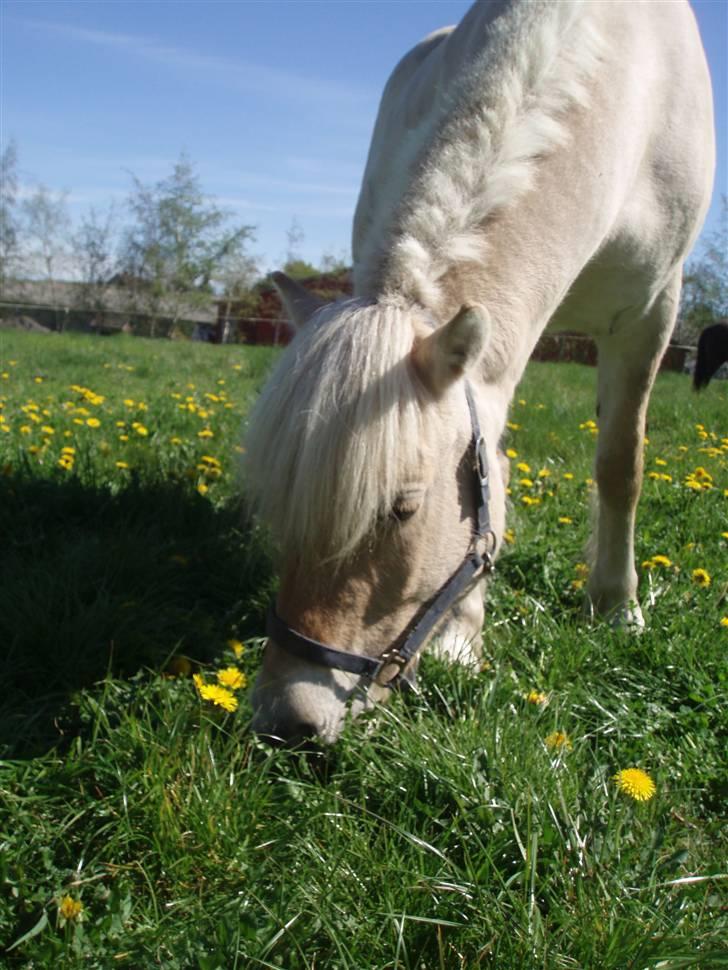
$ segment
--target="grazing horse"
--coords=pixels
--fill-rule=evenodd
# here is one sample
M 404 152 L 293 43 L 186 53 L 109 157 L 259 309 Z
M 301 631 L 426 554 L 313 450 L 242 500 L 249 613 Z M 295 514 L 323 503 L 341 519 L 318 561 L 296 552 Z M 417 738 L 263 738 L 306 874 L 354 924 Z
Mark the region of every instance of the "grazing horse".
M 728 321 L 721 321 L 703 329 L 698 340 L 697 355 L 693 377 L 693 386 L 696 391 L 706 387 L 711 379 L 717 371 L 728 359 Z
M 505 530 L 505 478 L 498 450 L 512 396 L 539 336 L 546 327 L 586 332 L 598 343 L 600 424 L 596 461 L 598 511 L 588 592 L 592 609 L 621 625 L 641 625 L 633 545 L 636 506 L 641 486 L 645 416 L 651 385 L 676 318 L 683 262 L 699 230 L 711 195 L 714 155 L 711 87 L 697 28 L 688 3 L 493 0 L 474 4 L 458 27 L 433 32 L 403 58 L 386 84 L 374 131 L 353 227 L 355 298 L 322 305 L 280 273 L 274 279 L 298 332 L 274 370 L 251 416 L 247 440 L 246 485 L 261 518 L 270 525 L 280 551 L 280 586 L 253 698 L 255 730 L 293 742 L 311 736 L 334 741 L 345 719 L 387 696 L 388 688 L 410 677 L 420 648 L 434 637 L 436 649 L 458 660 L 476 656 L 484 618 L 484 587 Z

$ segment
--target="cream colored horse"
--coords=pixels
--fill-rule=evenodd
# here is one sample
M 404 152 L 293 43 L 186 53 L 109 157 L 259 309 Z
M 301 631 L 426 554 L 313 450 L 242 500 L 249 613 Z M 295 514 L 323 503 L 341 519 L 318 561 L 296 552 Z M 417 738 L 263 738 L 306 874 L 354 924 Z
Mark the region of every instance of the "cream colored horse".
M 588 595 L 594 610 L 621 624 L 642 625 L 633 550 L 635 511 L 641 485 L 645 414 L 653 379 L 676 318 L 683 261 L 699 230 L 710 198 L 714 163 L 711 87 L 698 32 L 687 2 L 497 0 L 475 4 L 458 27 L 436 31 L 404 57 L 385 86 L 354 222 L 353 247 L 356 298 L 322 307 L 280 273 L 276 283 L 300 332 L 277 364 L 250 421 L 246 475 L 251 496 L 278 539 L 281 556 L 277 613 L 294 631 L 341 650 L 376 658 L 397 639 L 455 571 L 473 544 L 471 426 L 463 387 L 466 374 L 472 387 L 492 473 L 511 398 L 538 337 L 546 327 L 587 332 L 598 344 L 599 433 L 596 460 L 598 511 Z M 293 655 L 270 639 L 253 696 L 256 730 L 294 740 L 311 735 L 334 740 L 349 709 L 354 714 L 387 692 L 366 678 Z M 443 652 L 468 660 L 477 650 L 484 618 L 483 579 L 477 579 L 436 632 Z M 505 520 L 505 476 L 490 474 L 490 524 L 499 546 Z

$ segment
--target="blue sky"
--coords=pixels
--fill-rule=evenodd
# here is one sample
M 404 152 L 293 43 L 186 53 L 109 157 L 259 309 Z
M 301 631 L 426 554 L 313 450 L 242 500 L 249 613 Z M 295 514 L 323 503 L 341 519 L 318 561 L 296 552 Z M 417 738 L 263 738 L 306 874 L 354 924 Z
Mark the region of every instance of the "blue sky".
M 251 248 L 267 270 L 281 263 L 287 247 L 286 233 L 295 217 L 305 235 L 300 254 L 316 263 L 324 252 L 348 256 L 351 221 L 379 97 L 392 67 L 406 50 L 433 29 L 458 21 L 471 4 L 466 0 L 167 0 L 0 0 L 0 146 L 16 140 L 23 180 L 42 182 L 54 190 L 68 190 L 71 213 L 125 199 L 130 187 L 129 171 L 147 183 L 166 176 L 183 149 L 195 163 L 206 192 L 234 211 L 240 221 L 256 226 L 256 241 Z M 716 226 L 721 193 L 728 194 L 728 0 L 693 0 L 713 78 L 719 150 L 715 194 L 706 230 Z

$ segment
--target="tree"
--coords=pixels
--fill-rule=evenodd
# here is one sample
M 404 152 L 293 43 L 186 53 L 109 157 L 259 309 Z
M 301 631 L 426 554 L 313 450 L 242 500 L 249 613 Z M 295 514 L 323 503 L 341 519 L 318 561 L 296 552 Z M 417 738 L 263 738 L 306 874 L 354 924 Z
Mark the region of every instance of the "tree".
M 64 317 L 58 315 L 58 299 L 57 284 L 61 273 L 68 262 L 68 242 L 70 223 L 66 201 L 67 193 L 54 194 L 41 183 L 30 198 L 23 200 L 21 208 L 22 216 L 22 234 L 30 275 L 44 278 L 49 284 L 50 300 L 55 310 L 59 329 L 63 329 Z
M 19 257 L 19 242 L 17 202 L 17 151 L 15 143 L 11 141 L 0 156 L 0 286 L 17 272 Z
M 305 234 L 295 215 L 286 233 L 287 241 L 287 247 L 283 271 L 289 276 L 295 279 L 304 279 L 318 274 L 319 270 L 312 264 L 303 259 L 300 253 L 300 247 L 305 239 Z
M 230 255 L 223 260 L 216 269 L 213 282 L 219 287 L 224 303 L 223 331 L 221 335 L 221 343 L 228 343 L 230 338 L 232 304 L 236 306 L 236 314 L 250 315 L 257 303 L 258 297 L 253 291 L 253 287 L 259 274 L 259 270 L 255 258 L 244 253 L 237 252 Z
M 217 207 L 203 192 L 191 161 L 182 153 L 169 177 L 151 185 L 146 185 L 133 175 L 133 188 L 128 203 L 134 222 L 126 234 L 122 261 L 127 274 L 136 281 L 136 294 L 143 310 L 152 316 L 152 336 L 159 316 L 170 317 L 175 324 L 194 305 L 209 305 L 212 293 L 212 283 L 218 266 L 243 253 L 246 242 L 252 238 L 253 227 L 244 225 L 227 227 L 231 214 Z
M 687 264 L 683 280 L 683 289 L 678 329 L 680 339 L 695 342 L 704 327 L 721 319 L 728 318 L 728 196 L 723 195 L 719 226 L 708 236 L 701 256 Z
M 102 315 L 106 307 L 106 296 L 110 288 L 112 279 L 118 268 L 118 255 L 116 249 L 116 233 L 117 215 L 112 205 L 105 213 L 91 207 L 81 220 L 71 239 L 71 246 L 76 270 L 80 277 L 79 304 L 85 309 L 93 310 Z

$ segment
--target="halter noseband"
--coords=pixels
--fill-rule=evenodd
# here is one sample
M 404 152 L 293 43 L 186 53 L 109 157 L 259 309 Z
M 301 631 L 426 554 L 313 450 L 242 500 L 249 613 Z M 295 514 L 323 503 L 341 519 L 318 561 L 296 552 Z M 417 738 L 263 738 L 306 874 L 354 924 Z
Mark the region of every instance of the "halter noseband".
M 476 496 L 475 525 L 472 549 L 455 572 L 392 645 L 376 658 L 337 649 L 305 636 L 287 625 L 279 616 L 273 604 L 268 612 L 266 634 L 282 649 L 296 657 L 323 666 L 366 676 L 382 686 L 393 687 L 406 680 L 402 672 L 424 644 L 442 617 L 464 592 L 481 570 L 485 574 L 491 573 L 494 567 L 491 551 L 478 552 L 477 544 L 480 540 L 490 539 L 494 551 L 495 537 L 490 525 L 489 506 L 490 491 L 488 466 L 485 442 L 481 432 L 471 386 L 466 379 L 465 390 L 471 424 L 471 447 Z M 383 670 L 392 664 L 398 668 L 394 676 L 382 684 L 379 678 Z

